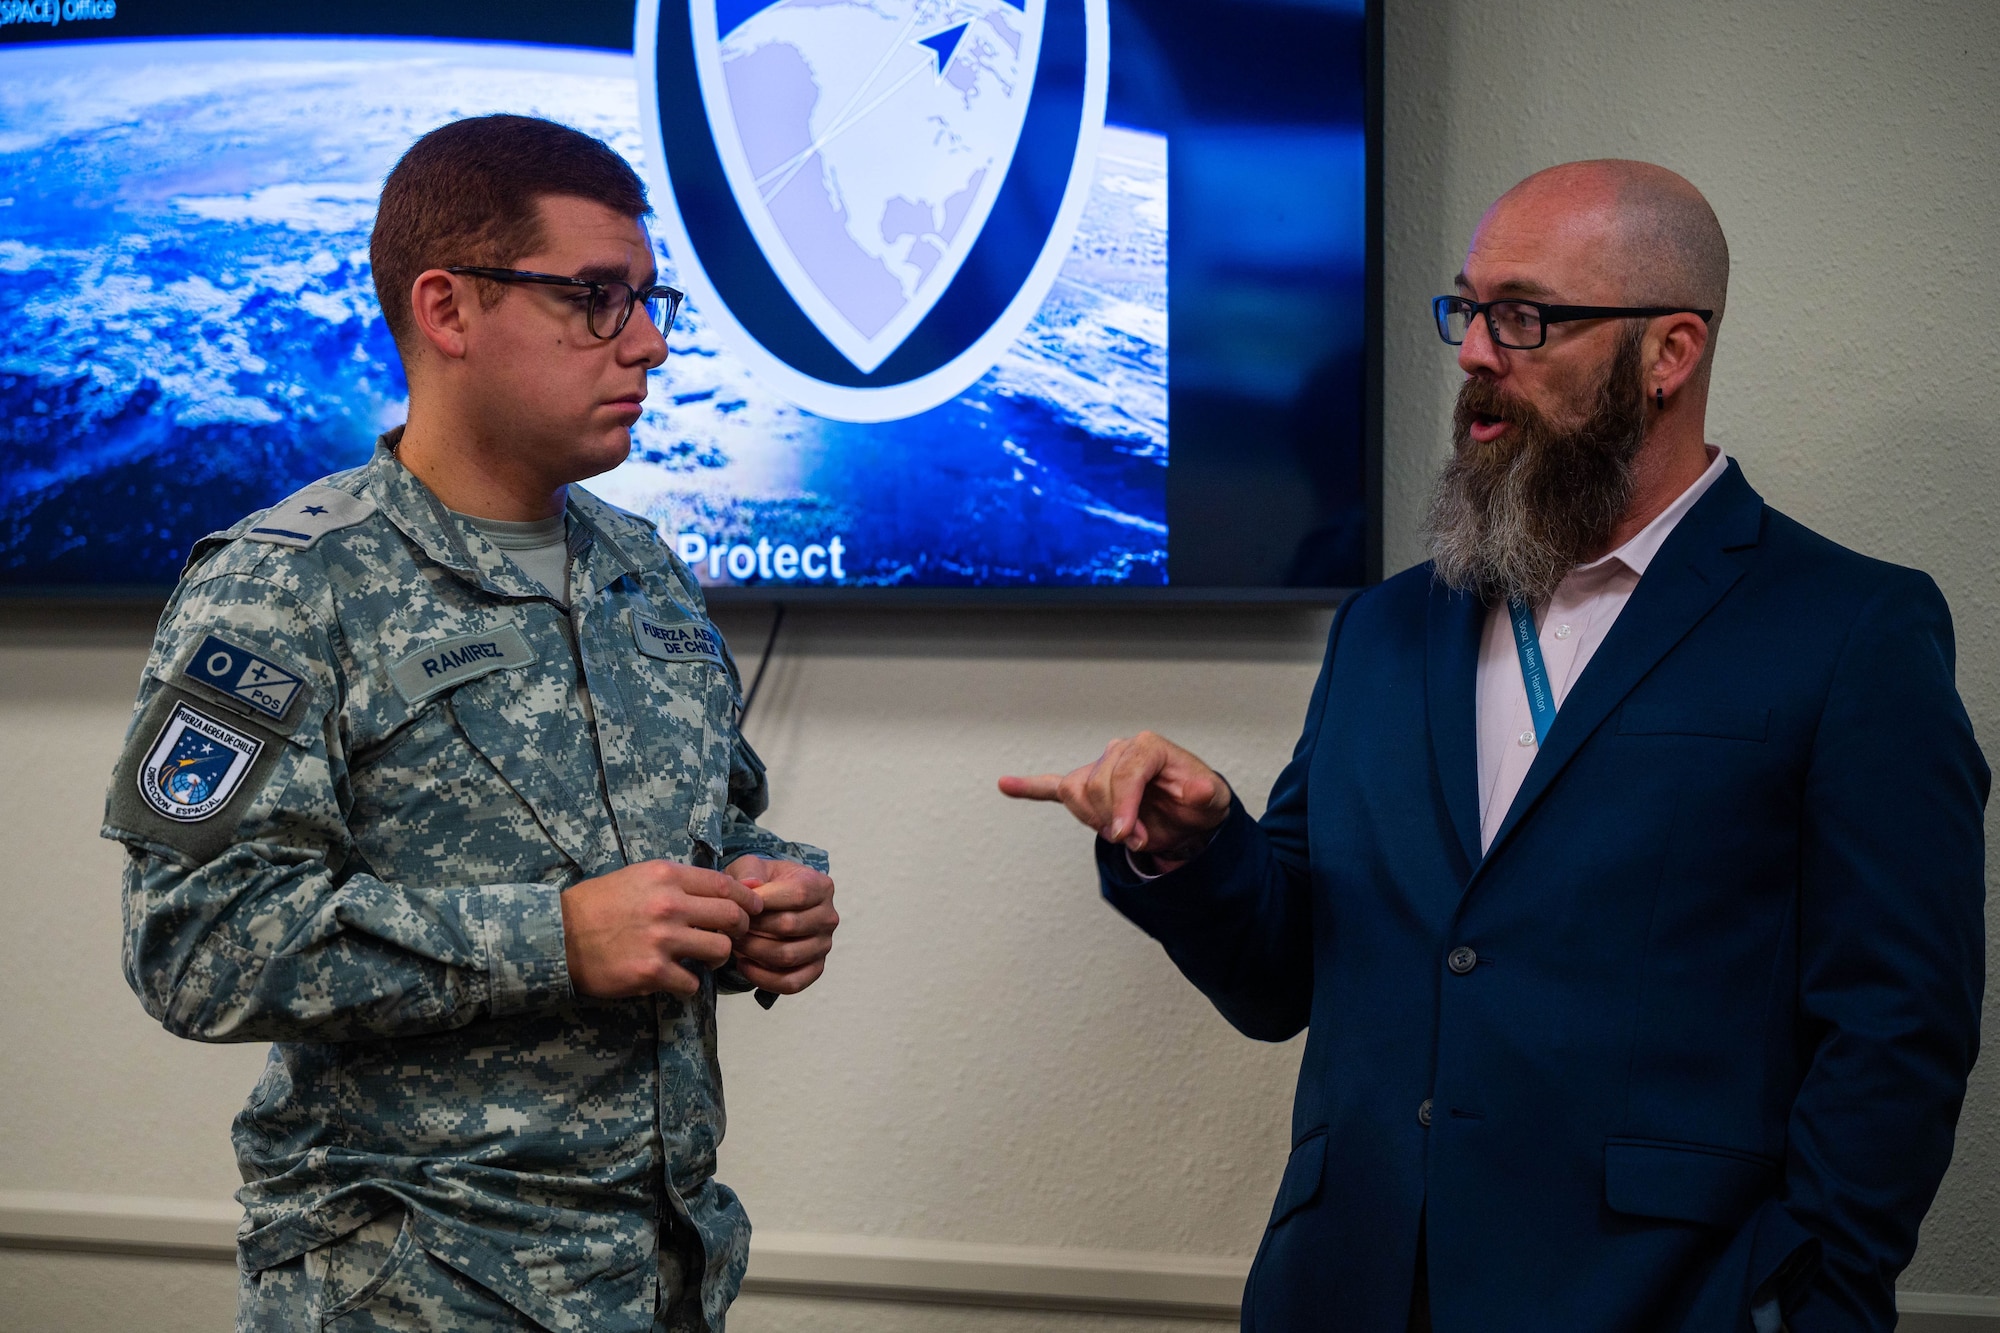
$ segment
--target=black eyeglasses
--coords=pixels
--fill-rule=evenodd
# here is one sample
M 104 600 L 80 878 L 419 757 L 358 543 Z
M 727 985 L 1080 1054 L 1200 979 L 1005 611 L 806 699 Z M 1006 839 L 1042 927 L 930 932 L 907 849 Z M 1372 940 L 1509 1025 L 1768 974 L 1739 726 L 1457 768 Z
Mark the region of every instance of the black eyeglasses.
M 473 266 L 455 266 L 444 269 L 447 273 L 478 277 L 499 282 L 571 287 L 587 293 L 581 299 L 590 333 L 601 340 L 615 339 L 623 332 L 635 308 L 643 304 L 649 317 L 664 335 L 671 327 L 685 296 L 680 290 L 659 283 L 639 289 L 619 280 L 596 280 L 526 271 Z
M 1650 317 L 1691 312 L 1707 323 L 1712 319 L 1713 310 L 1682 307 L 1627 307 L 1560 305 L 1513 299 L 1478 302 L 1456 295 L 1434 297 L 1433 307 L 1439 335 L 1448 345 L 1462 345 L 1472 319 L 1484 314 L 1492 340 L 1501 347 L 1528 351 L 1545 345 L 1548 325 L 1589 319 Z

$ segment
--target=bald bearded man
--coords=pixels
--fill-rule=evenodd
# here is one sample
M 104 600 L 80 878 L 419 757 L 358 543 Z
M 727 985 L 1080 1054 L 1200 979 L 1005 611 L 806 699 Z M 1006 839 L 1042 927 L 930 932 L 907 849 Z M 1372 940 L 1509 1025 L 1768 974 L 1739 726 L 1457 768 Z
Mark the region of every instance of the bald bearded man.
M 1955 689 L 1951 618 L 1930 578 L 1844 550 L 1768 507 L 1703 429 L 1729 260 L 1714 213 L 1686 180 L 1645 163 L 1588 161 L 1531 176 L 1487 211 L 1436 321 L 1463 370 L 1451 453 L 1432 500 L 1431 561 L 1350 598 L 1337 613 L 1300 742 L 1257 821 L 1203 761 L 1151 732 L 1112 742 L 1099 760 L 1067 775 L 1002 779 L 1007 795 L 1060 801 L 1095 831 L 1103 890 L 1246 1035 L 1276 1042 L 1306 1030 L 1290 1157 L 1245 1295 L 1242 1326 L 1256 1330 L 1675 1330 L 1728 1333 L 1892 1329 L 1895 1283 L 1947 1164 L 1976 1041 L 1983 972 L 1983 810 L 1990 778 Z

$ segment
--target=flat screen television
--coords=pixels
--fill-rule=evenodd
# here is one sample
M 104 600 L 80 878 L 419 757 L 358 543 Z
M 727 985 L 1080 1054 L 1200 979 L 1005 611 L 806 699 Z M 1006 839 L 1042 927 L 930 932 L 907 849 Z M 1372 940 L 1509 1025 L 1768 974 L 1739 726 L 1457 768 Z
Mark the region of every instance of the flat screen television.
M 506 111 L 548 116 L 605 139 L 648 181 L 663 279 L 690 292 L 625 463 L 587 487 L 655 521 L 718 599 L 1322 601 L 1379 576 L 1379 27 L 1363 0 L 679 0 L 464 3 L 460 0 L 0 0 L 0 593 L 160 597 L 194 540 L 328 472 L 358 464 L 404 412 L 405 382 L 370 280 L 367 245 L 382 178 L 416 136 L 455 117 Z

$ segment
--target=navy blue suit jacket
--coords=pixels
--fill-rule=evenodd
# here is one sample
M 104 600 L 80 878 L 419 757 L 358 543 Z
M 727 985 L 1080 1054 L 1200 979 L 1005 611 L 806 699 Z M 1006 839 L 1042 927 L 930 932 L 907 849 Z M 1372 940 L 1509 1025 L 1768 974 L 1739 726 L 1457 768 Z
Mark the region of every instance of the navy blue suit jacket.
M 1955 689 L 1950 614 L 1928 576 L 1852 554 L 1766 507 L 1733 464 L 1673 531 L 1563 705 L 1491 849 L 1482 856 L 1476 792 L 1475 669 L 1485 609 L 1416 568 L 1351 598 L 1337 615 L 1299 745 L 1258 821 L 1236 806 L 1203 856 L 1164 879 L 1138 882 L 1118 849 L 1098 844 L 1104 891 L 1245 1034 L 1275 1042 L 1309 1029 L 1297 1087 L 1291 1156 L 1245 1296 L 1245 1329 L 1402 1331 L 1424 1218 L 1433 1322 L 1439 1333 L 1655 1330 L 1749 1333 L 1752 1300 L 1779 1289 L 1794 1333 L 1893 1327 L 1893 1287 L 1947 1164 L 1976 1038 L 1983 977 L 1983 809 L 1990 778 Z

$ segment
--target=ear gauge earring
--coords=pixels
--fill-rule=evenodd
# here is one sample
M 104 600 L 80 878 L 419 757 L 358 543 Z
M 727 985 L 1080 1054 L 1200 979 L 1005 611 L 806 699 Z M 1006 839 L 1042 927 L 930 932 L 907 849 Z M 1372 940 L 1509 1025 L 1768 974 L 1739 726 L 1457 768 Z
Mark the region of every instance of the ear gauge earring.
M 1656 410 L 1664 411 L 1664 395 L 1663 388 L 1656 386 L 1655 391 L 1655 400 Z

